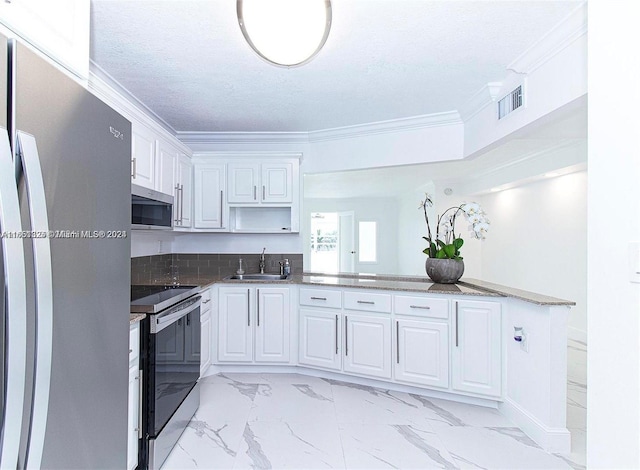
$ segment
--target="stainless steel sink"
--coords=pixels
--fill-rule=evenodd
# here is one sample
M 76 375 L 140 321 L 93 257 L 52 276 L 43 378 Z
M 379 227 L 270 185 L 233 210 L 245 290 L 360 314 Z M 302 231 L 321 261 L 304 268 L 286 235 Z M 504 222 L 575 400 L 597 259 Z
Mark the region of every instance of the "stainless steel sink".
M 250 281 L 257 281 L 261 280 L 268 281 L 282 281 L 287 280 L 291 277 L 289 276 L 277 274 L 268 274 L 252 273 L 254 274 L 234 275 L 228 276 L 223 279 L 227 280 Z

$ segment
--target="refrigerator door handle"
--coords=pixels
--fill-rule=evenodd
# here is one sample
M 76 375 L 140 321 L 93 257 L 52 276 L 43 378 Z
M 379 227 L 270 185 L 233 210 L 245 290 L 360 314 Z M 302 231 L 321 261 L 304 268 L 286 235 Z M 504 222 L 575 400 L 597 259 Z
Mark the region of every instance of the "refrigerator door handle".
M 17 153 L 20 157 L 27 190 L 31 225 L 31 229 L 37 236 L 32 238 L 34 258 L 35 286 L 37 325 L 35 361 L 35 373 L 33 389 L 33 399 L 29 449 L 27 459 L 28 468 L 40 468 L 43 450 L 48 411 L 51 372 L 53 315 L 52 263 L 47 208 L 44 183 L 36 141 L 32 135 L 17 131 Z
M 6 294 L 6 329 L 11 332 L 6 339 L 4 359 L 6 363 L 4 384 L 5 388 L 4 419 L 0 445 L 0 468 L 16 468 L 18 463 L 24 403 L 26 368 L 27 329 L 26 286 L 25 261 L 21 235 L 22 228 L 18 194 L 14 174 L 14 166 L 9 143 L 8 134 L 4 129 L 0 129 L 0 227 L 5 236 L 0 239 L 3 264 L 0 269 L 4 269 Z

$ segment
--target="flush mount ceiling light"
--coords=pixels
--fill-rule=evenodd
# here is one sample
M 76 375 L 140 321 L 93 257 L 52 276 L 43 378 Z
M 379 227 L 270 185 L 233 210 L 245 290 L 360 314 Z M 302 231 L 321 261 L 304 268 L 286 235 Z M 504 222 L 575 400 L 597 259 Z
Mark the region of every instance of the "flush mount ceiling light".
M 272 64 L 285 67 L 293 67 L 301 65 L 309 61 L 321 50 L 327 39 L 331 25 L 332 13 L 330 0 L 237 0 L 237 14 L 240 27 L 246 40 L 258 55 Z

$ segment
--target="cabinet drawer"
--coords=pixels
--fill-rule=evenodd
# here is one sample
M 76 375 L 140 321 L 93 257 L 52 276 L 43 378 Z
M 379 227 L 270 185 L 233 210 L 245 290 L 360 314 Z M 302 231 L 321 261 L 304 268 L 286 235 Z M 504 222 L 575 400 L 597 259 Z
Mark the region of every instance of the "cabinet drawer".
M 130 365 L 137 364 L 139 355 L 140 335 L 140 331 L 138 322 L 130 327 L 129 350 L 129 359 Z
M 449 318 L 448 299 L 441 299 L 417 296 L 395 295 L 394 302 L 396 314 L 422 316 L 445 319 Z
M 342 306 L 341 295 L 341 291 L 337 290 L 315 289 L 300 288 L 300 305 L 323 307 L 340 309 Z
M 391 295 L 387 294 L 364 292 L 345 292 L 344 297 L 344 309 L 359 310 L 386 313 L 391 313 Z

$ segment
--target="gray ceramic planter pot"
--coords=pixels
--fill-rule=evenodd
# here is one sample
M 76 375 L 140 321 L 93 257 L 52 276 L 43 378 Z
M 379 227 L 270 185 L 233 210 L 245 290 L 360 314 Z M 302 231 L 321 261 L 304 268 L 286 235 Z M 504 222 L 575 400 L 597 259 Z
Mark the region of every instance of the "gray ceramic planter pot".
M 457 282 L 463 274 L 464 270 L 464 264 L 462 260 L 427 258 L 425 265 L 427 275 L 436 283 L 451 284 Z

